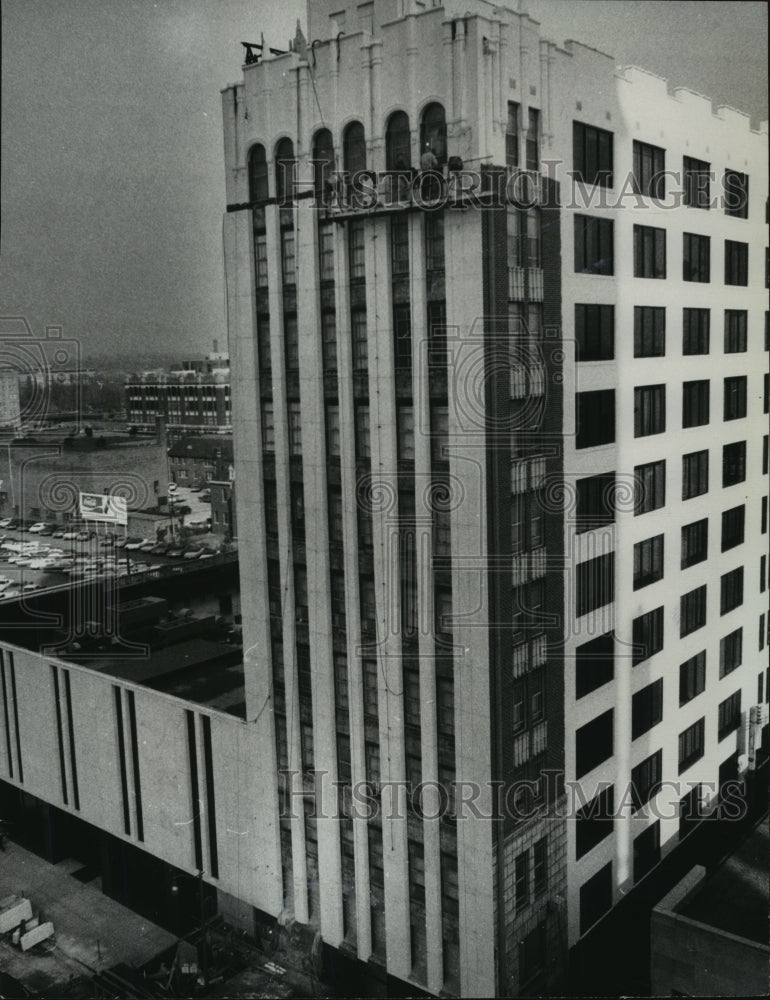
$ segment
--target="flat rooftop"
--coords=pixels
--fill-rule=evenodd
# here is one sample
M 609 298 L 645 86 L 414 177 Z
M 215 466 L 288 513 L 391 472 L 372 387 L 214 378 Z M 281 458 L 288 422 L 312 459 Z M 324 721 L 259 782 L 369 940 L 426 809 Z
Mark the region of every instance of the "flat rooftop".
M 770 813 L 764 818 L 738 846 L 684 903 L 676 912 L 699 922 L 766 946 L 769 939 L 768 910 L 770 903 L 770 888 L 768 862 L 770 855 Z

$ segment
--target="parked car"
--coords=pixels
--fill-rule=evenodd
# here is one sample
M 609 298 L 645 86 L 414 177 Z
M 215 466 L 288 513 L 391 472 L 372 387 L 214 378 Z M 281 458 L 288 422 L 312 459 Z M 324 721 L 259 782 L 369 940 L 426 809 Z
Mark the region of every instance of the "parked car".
M 41 537 L 48 537 L 52 536 L 55 530 L 55 526 L 53 525 L 46 524 L 39 533 Z
M 38 522 L 33 524 L 29 528 L 29 533 L 36 534 L 42 532 L 47 526 L 45 522 Z
M 191 548 L 184 552 L 183 557 L 186 560 L 191 560 L 199 558 L 202 554 L 203 550 L 199 549 L 193 549 Z
M 146 552 L 150 552 L 156 547 L 156 541 L 148 540 L 139 546 L 139 551 Z
M 13 530 L 17 530 L 20 528 L 21 522 L 18 518 L 11 518 L 6 527 Z
M 10 517 L 6 517 L 1 519 L 0 520 L 0 528 L 4 529 L 10 527 L 13 519 Z
M 21 591 L 17 589 L 7 589 L 0 594 L 0 599 L 5 600 L 10 599 L 17 598 L 21 595 Z
M 158 555 L 166 555 L 170 546 L 165 543 L 157 543 L 153 548 L 149 550 L 151 554 Z
M 115 546 L 118 540 L 112 535 L 107 535 L 101 539 L 99 543 L 100 547 L 106 548 Z
M 202 491 L 203 487 L 199 484 L 195 484 L 190 487 L 190 492 L 194 493 L 198 493 Z
M 134 551 L 139 549 L 148 539 L 133 538 L 129 538 L 126 543 L 124 547 L 126 551 Z
M 166 556 L 173 558 L 181 558 L 184 553 L 184 548 L 179 546 L 174 546 L 167 551 Z
M 76 536 L 76 540 L 81 541 L 88 541 L 91 537 L 91 533 L 86 531 L 79 531 Z
M 65 533 L 64 529 L 58 529 L 54 531 L 52 537 L 55 539 L 62 539 L 65 537 Z
M 40 584 L 34 582 L 24 583 L 23 588 L 22 588 L 24 592 L 28 592 L 35 591 L 42 589 Z
M 70 530 L 64 532 L 61 537 L 65 540 L 77 540 L 79 532 Z
M 199 496 L 199 500 L 204 503 L 211 503 L 211 493 L 207 491 L 207 492 L 203 493 Z

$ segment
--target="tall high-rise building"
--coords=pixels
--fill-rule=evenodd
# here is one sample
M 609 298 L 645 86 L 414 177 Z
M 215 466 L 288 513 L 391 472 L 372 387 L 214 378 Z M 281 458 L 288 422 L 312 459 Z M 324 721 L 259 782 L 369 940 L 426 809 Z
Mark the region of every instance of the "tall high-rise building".
M 728 779 L 746 776 L 767 749 L 767 499 L 766 126 L 755 132 L 746 116 L 634 67 L 617 72 L 612 58 L 582 44 L 548 42 L 528 15 L 491 2 L 315 1 L 308 5 L 308 33 L 283 54 L 251 58 L 240 83 L 223 91 L 227 177 L 226 237 L 248 719 L 256 719 L 265 778 L 262 906 L 317 928 L 325 942 L 431 991 L 476 996 L 554 988 L 566 953 L 683 840 L 701 810 L 716 807 Z M 355 808 L 362 787 L 377 810 Z

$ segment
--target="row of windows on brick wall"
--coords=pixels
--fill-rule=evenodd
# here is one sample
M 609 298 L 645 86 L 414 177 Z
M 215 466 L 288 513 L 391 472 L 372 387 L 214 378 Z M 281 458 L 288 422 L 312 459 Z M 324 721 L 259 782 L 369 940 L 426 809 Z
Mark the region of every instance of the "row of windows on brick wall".
M 614 220 L 595 216 L 576 214 L 574 220 L 574 269 L 576 273 L 610 276 L 614 275 Z M 633 230 L 633 273 L 636 278 L 665 279 L 667 275 L 666 229 L 657 227 L 634 225 Z M 684 234 L 683 265 L 683 281 L 710 282 L 710 238 L 696 234 Z M 748 244 L 725 239 L 724 252 L 724 284 L 729 285 L 748 286 Z

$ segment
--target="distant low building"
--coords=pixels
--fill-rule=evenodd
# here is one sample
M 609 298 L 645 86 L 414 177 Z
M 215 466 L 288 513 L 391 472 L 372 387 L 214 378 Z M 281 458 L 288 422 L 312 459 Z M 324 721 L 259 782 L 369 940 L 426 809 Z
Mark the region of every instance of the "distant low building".
M 17 372 L 10 370 L 0 370 L 0 430 L 17 430 L 21 422 L 19 385 Z
M 232 465 L 230 464 L 227 477 L 222 477 L 219 471 L 216 479 L 212 479 L 209 484 L 211 496 L 211 528 L 212 532 L 223 537 L 229 535 L 231 539 L 235 539 L 237 535 L 235 484 Z
M 125 382 L 127 423 L 142 433 L 154 433 L 157 420 L 161 419 L 168 427 L 171 438 L 175 437 L 175 428 L 181 428 L 188 433 L 231 433 L 231 405 L 229 356 L 215 350 L 202 360 L 184 360 L 181 368 L 169 371 L 158 370 L 129 375 Z
M 222 478 L 218 473 L 221 466 L 233 463 L 233 446 L 231 438 L 223 437 L 186 436 L 171 446 L 168 451 L 170 473 L 173 481 L 179 485 L 189 485 L 209 483 L 216 478 Z

